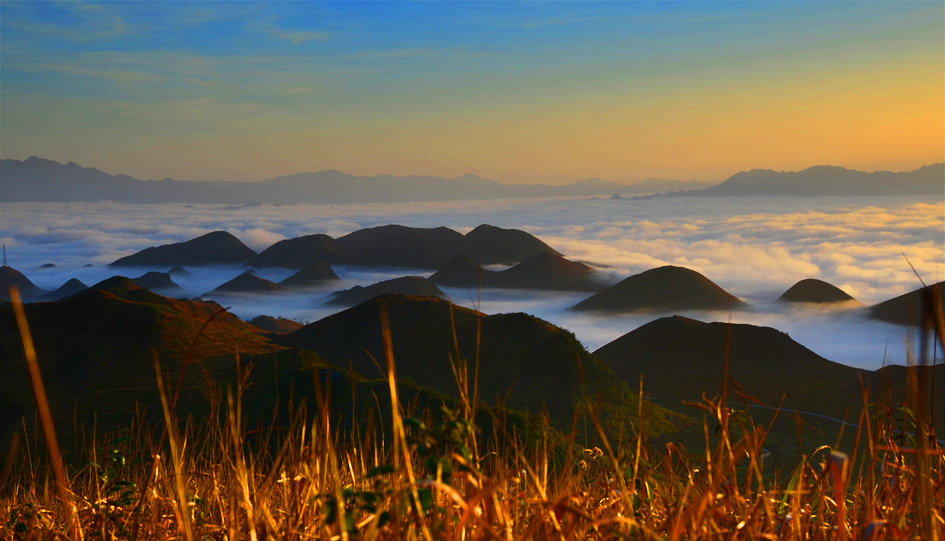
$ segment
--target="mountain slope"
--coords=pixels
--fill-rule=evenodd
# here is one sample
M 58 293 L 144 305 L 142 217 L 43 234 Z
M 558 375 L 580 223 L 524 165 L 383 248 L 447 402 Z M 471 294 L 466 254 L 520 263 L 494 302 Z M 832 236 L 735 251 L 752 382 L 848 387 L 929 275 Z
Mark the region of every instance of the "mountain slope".
M 152 271 L 132 279 L 135 283 L 141 287 L 152 291 L 163 290 L 178 290 L 181 288 L 171 278 L 170 273 L 164 273 Z
M 733 379 L 746 394 L 771 407 L 777 407 L 784 394 L 784 411 L 795 409 L 842 419 L 848 416 L 855 420 L 863 406 L 861 381 L 870 387 L 870 401 L 876 401 L 880 388 L 892 397 L 892 405 L 906 400 L 906 372 L 914 368 L 891 366 L 872 372 L 829 361 L 791 339 L 787 334 L 772 328 L 744 324 L 706 323 L 679 316 L 656 319 L 603 346 L 594 353 L 627 383 L 638 383 L 642 374 L 645 391 L 654 397 L 674 401 L 684 400 L 698 401 L 703 393 L 710 397 L 721 392 L 726 353 L 730 378 L 728 388 L 730 402 L 741 402 Z M 936 425 L 945 427 L 945 389 L 938 387 L 936 391 Z M 945 374 L 945 365 L 939 364 L 936 371 L 939 376 Z M 927 375 L 928 367 L 922 369 Z
M 936 296 L 940 309 L 945 310 L 945 300 L 942 296 L 944 281 L 929 286 L 928 290 L 922 288 L 879 303 L 869 308 L 868 313 L 872 318 L 897 324 L 911 326 L 922 326 L 924 312 L 926 301 L 934 303 Z
M 587 352 L 570 333 L 532 316 L 520 313 L 489 316 L 453 305 L 441 299 L 389 295 L 379 297 L 299 329 L 280 340 L 285 345 L 313 350 L 336 366 L 350 366 L 367 377 L 377 377 L 381 374 L 375 360 L 383 367 L 385 359 L 381 336 L 381 313 L 386 312 L 390 325 L 397 377 L 455 396 L 458 392 L 449 359 L 456 359 L 457 343 L 460 358 L 467 360 L 471 373 L 479 344 L 479 393 L 484 402 L 494 404 L 498 399 L 511 407 L 536 413 L 546 407 L 554 426 L 569 430 L 576 411 L 583 411 L 582 396 L 603 403 L 604 417 L 613 435 L 628 431 L 636 406 L 636 398 L 626 385 L 616 380 L 613 373 Z M 652 405 L 649 410 L 654 430 L 659 433 L 674 429 L 685 419 Z M 481 322 L 481 335 L 477 341 L 477 327 Z
M 475 288 L 481 286 L 490 288 L 491 278 L 496 272 L 481 268 L 479 263 L 466 254 L 459 254 L 448 263 L 430 276 L 429 281 L 438 285 L 449 287 L 456 287 Z
M 699 273 L 682 267 L 672 266 L 664 266 L 631 276 L 572 307 L 575 311 L 621 312 L 669 310 L 708 310 L 736 308 L 745 304 Z
M 445 294 L 435 285 L 426 279 L 418 276 L 407 276 L 383 281 L 367 286 L 356 286 L 336 293 L 334 297 L 325 304 L 351 306 L 362 303 L 380 295 L 395 294 L 445 298 Z
M 775 302 L 800 303 L 831 303 L 856 301 L 854 298 L 835 286 L 827 282 L 816 279 L 804 279 L 794 284 L 779 297 Z
M 134 254 L 118 259 L 109 265 L 114 266 L 175 266 L 180 265 L 193 266 L 241 263 L 257 254 L 231 234 L 224 231 L 215 231 L 187 241 L 148 248 Z
M 503 288 L 570 291 L 598 291 L 604 288 L 596 271 L 587 265 L 570 261 L 552 251 L 542 251 L 503 271 L 493 271 L 481 268 L 479 264 L 470 257 L 464 254 L 458 255 L 429 278 L 430 282 L 449 287 L 476 288 Z
M 456 255 L 464 251 L 465 239 L 463 235 L 447 227 L 427 228 L 418 228 L 399 225 L 387 225 L 359 230 L 339 238 L 338 242 L 348 253 L 347 262 L 359 265 L 435 269 L 445 264 Z
M 487 224 L 482 224 L 465 234 L 466 246 L 463 251 L 475 260 L 479 260 L 486 264 L 502 263 L 509 264 L 517 263 L 543 252 L 549 252 L 560 255 L 557 251 L 536 237 L 522 230 L 501 228 Z
M 42 300 L 50 301 L 59 300 L 70 296 L 88 288 L 86 284 L 75 278 L 71 278 L 60 287 L 44 296 Z
M 323 260 L 301 269 L 281 282 L 280 285 L 291 287 L 302 287 L 322 285 L 340 279 L 328 263 Z
M 160 411 L 160 404 L 154 400 L 156 390 L 153 351 L 157 354 L 165 371 L 178 375 L 182 369 L 182 361 L 188 352 L 194 363 L 186 372 L 190 375 L 183 383 L 194 391 L 194 400 L 200 400 L 201 374 L 205 369 L 210 375 L 233 370 L 234 356 L 237 352 L 248 360 L 252 355 L 284 349 L 262 336 L 258 329 L 225 312 L 216 303 L 169 299 L 150 292 L 126 278 L 113 277 L 63 300 L 28 304 L 25 309 L 51 406 L 62 427 L 71 426 L 72 412 L 99 412 L 100 428 L 120 418 L 127 422 L 137 403 L 150 405 L 152 412 Z M 16 323 L 10 305 L 0 305 L 0 434 L 10 430 L 8 423 L 18 423 L 20 415 L 32 411 L 32 398 Z
M 494 287 L 529 289 L 577 291 L 599 291 L 605 287 L 600 281 L 596 271 L 588 265 L 568 260 L 555 252 L 543 251 L 506 270 L 491 274 L 487 283 Z
M 0 266 L 0 300 L 9 300 L 9 287 L 17 287 L 22 300 L 26 302 L 37 298 L 46 292 L 31 282 L 27 277 L 17 270 L 9 266 Z
M 294 269 L 301 269 L 315 264 L 321 261 L 336 261 L 346 253 L 344 249 L 338 241 L 327 235 L 321 234 L 313 234 L 277 242 L 250 259 L 247 264 L 254 267 L 278 267 Z
M 245 272 L 213 289 L 209 294 L 220 293 L 263 293 L 280 291 L 284 289 L 281 285 L 266 279 L 257 276 L 249 272 Z

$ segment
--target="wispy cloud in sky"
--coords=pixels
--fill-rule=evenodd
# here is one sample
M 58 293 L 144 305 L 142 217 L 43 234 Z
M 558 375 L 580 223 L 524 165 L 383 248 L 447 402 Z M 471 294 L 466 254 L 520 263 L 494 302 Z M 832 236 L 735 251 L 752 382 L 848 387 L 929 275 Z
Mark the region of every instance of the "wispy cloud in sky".
M 45 156 L 150 178 L 177 177 L 259 179 L 306 170 L 337 168 L 357 174 L 431 174 L 454 177 L 471 171 L 500 180 L 564 182 L 594 176 L 615 180 L 635 180 L 651 176 L 719 180 L 739 170 L 760 167 L 795 170 L 823 162 L 863 169 L 908 169 L 945 159 L 945 34 L 942 4 L 921 2 L 819 3 L 466 3 L 104 2 L 98 3 L 6 2 L 0 5 L 0 108 L 0 140 L 4 157 Z M 257 104 L 261 115 L 240 130 L 214 135 L 189 123 L 130 123 L 121 115 L 100 115 L 101 110 L 136 103 L 144 117 L 170 118 L 192 101 L 217 102 L 198 117 L 211 126 L 227 125 L 228 104 Z M 169 145 L 161 139 L 170 131 L 180 145 Z

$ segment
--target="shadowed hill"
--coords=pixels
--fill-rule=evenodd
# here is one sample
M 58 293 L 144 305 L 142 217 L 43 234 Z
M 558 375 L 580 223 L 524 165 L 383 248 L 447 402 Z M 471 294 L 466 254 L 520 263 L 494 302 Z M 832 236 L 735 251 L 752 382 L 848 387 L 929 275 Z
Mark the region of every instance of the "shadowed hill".
M 444 298 L 445 294 L 434 284 L 424 278 L 416 276 L 407 276 L 383 281 L 364 287 L 358 286 L 338 292 L 325 304 L 352 306 L 364 302 L 380 295 L 397 294 L 419 296 L 426 296 Z
M 827 282 L 816 279 L 805 279 L 796 283 L 783 293 L 775 302 L 800 303 L 820 303 L 857 302 L 854 298 L 835 286 Z
M 495 272 L 480 268 L 480 264 L 464 253 L 456 256 L 446 265 L 441 268 L 429 278 L 429 281 L 442 286 L 475 288 L 479 286 L 488 287 L 491 282 L 491 277 Z
M 511 264 L 517 263 L 543 252 L 549 252 L 560 255 L 557 251 L 536 237 L 522 230 L 501 228 L 487 224 L 483 224 L 468 232 L 465 236 L 467 242 L 466 252 L 474 259 L 481 260 L 484 264 L 503 263 Z
M 63 300 L 28 304 L 25 308 L 48 396 L 62 428 L 71 426 L 72 412 L 99 412 L 100 427 L 120 417 L 126 422 L 137 402 L 148 402 L 159 411 L 159 402 L 154 402 L 156 387 L 152 350 L 156 352 L 165 370 L 179 374 L 182 360 L 188 351 L 195 364 L 189 368 L 186 385 L 199 391 L 202 370 L 213 374 L 233 366 L 235 352 L 245 356 L 282 349 L 261 335 L 258 329 L 225 312 L 215 303 L 172 299 L 155 294 L 122 277 L 113 277 Z M 10 428 L 6 423 L 17 423 L 21 414 L 32 411 L 33 403 L 17 327 L 11 305 L 2 305 L 0 309 L 0 407 L 0 433 Z M 223 364 L 203 360 L 224 356 Z
M 313 234 L 277 242 L 249 260 L 248 265 L 255 267 L 278 267 L 294 269 L 304 269 L 322 261 L 339 262 L 347 252 L 340 242 L 327 235 L 321 234 Z
M 925 288 L 918 289 L 872 306 L 868 310 L 869 316 L 876 319 L 902 325 L 915 326 L 921 326 L 926 295 L 932 295 L 929 302 L 934 302 L 934 298 L 938 299 L 939 307 L 945 311 L 945 303 L 941 297 L 944 281 L 929 286 L 930 291 L 926 292 Z
M 783 393 L 785 410 L 798 409 L 842 419 L 849 414 L 854 422 L 862 408 L 861 379 L 868 384 L 873 402 L 881 385 L 893 391 L 894 403 L 905 400 L 906 366 L 893 366 L 873 372 L 844 365 L 823 358 L 776 329 L 745 324 L 705 323 L 678 315 L 655 320 L 601 347 L 593 353 L 616 372 L 620 378 L 629 383 L 639 382 L 642 373 L 646 393 L 661 399 L 698 401 L 704 391 L 710 397 L 721 392 L 727 343 L 729 374 L 745 393 L 772 407 L 778 407 Z M 945 389 L 940 388 L 936 391 L 937 424 L 945 420 Z M 728 387 L 730 401 L 739 401 L 736 388 L 730 381 Z M 940 365 L 937 374 L 945 374 Z
M 338 242 L 348 251 L 347 261 L 353 264 L 368 266 L 381 266 L 432 269 L 439 268 L 464 249 L 465 239 L 460 233 L 446 227 L 428 228 L 415 228 L 397 225 L 388 225 L 359 230 L 339 238 Z
M 181 288 L 172 279 L 170 273 L 164 273 L 153 271 L 132 279 L 138 286 L 153 291 L 158 290 L 178 290 Z
M 90 434 L 94 426 L 98 435 L 114 427 L 128 427 L 130 422 L 164 423 L 151 350 L 156 351 L 170 400 L 181 390 L 175 409 L 182 420 L 192 415 L 201 418 L 212 413 L 210 401 L 226 387 L 233 389 L 239 385 L 237 351 L 251 383 L 243 394 L 243 416 L 249 424 L 278 425 L 288 422 L 287 411 L 305 400 L 311 416 L 317 412 L 313 373 L 322 388 L 331 390 L 328 400 L 343 434 L 357 422 L 389 423 L 390 407 L 386 381 L 367 381 L 343 368 L 330 367 L 315 352 L 284 348 L 270 341 L 261 330 L 221 310 L 216 303 L 168 299 L 145 290 L 125 277 L 112 277 L 62 301 L 28 304 L 25 309 L 37 350 L 44 382 L 63 450 L 68 454 L 75 445 L 88 445 L 82 438 L 77 441 L 72 427 Z M 33 427 L 35 406 L 11 306 L 0 304 L 0 442 L 6 449 L 23 422 Z M 451 398 L 404 381 L 397 386 L 403 403 L 437 414 L 444 403 L 456 408 Z M 540 421 L 509 411 L 509 426 L 537 437 Z M 488 413 L 482 411 L 481 426 L 488 427 Z M 376 406 L 354 410 L 355 406 L 375 401 Z M 192 361 L 185 367 L 182 361 L 186 355 Z M 561 435 L 550 435 L 560 444 Z
M 710 396 L 721 391 L 727 337 L 730 330 L 729 373 L 747 393 L 770 405 L 777 405 L 783 392 L 788 394 L 785 403 L 788 407 L 812 406 L 807 396 L 820 393 L 831 395 L 837 383 L 854 381 L 862 371 L 827 360 L 794 341 L 786 334 L 772 328 L 741 324 L 707 323 L 679 316 L 673 316 L 655 320 L 603 346 L 594 353 L 627 382 L 638 382 L 642 372 L 645 387 L 655 397 L 698 400 L 703 391 Z
M 232 235 L 224 231 L 215 231 L 188 241 L 148 248 L 134 254 L 118 259 L 109 265 L 114 266 L 157 266 L 162 267 L 182 265 L 192 266 L 241 263 L 257 254 Z
M 710 310 L 736 308 L 745 305 L 742 301 L 727 292 L 700 273 L 682 267 L 672 266 L 664 266 L 631 276 L 611 287 L 575 305 L 572 310 L 585 311 L 618 312 L 676 310 Z
M 296 330 L 304 326 L 296 321 L 282 317 L 274 317 L 266 315 L 260 315 L 250 320 L 249 323 L 268 332 L 281 333 L 288 333 Z
M 443 267 L 460 254 L 467 254 L 474 260 L 486 263 L 518 263 L 529 257 L 548 251 L 558 254 L 551 247 L 529 233 L 515 229 L 505 229 L 483 224 L 464 235 L 446 227 L 428 228 L 418 228 L 399 225 L 387 225 L 359 230 L 337 239 L 344 252 L 335 260 L 358 265 L 438 269 Z
M 46 292 L 34 284 L 23 274 L 17 270 L 9 266 L 0 266 L 0 300 L 9 300 L 9 291 L 10 286 L 18 288 L 21 298 L 26 302 L 38 298 Z
M 570 261 L 554 252 L 543 251 L 504 271 L 493 271 L 482 269 L 478 263 L 465 254 L 458 255 L 429 278 L 430 282 L 449 287 L 475 288 L 481 286 L 485 288 L 503 288 L 578 291 L 598 291 L 604 288 L 595 270 L 587 265 Z
M 89 288 L 86 284 L 75 278 L 71 278 L 60 287 L 44 296 L 42 300 L 51 301 L 62 299 Z
M 510 407 L 536 413 L 546 407 L 554 426 L 569 429 L 576 411 L 582 410 L 582 396 L 603 403 L 605 420 L 615 436 L 622 430 L 626 435 L 636 407 L 636 398 L 627 386 L 616 379 L 611 371 L 586 352 L 572 334 L 535 317 L 520 313 L 487 316 L 435 298 L 385 295 L 303 327 L 279 340 L 286 345 L 315 350 L 328 361 L 338 366 L 350 366 L 367 377 L 378 377 L 381 373 L 374 360 L 385 366 L 380 324 L 382 311 L 387 310 L 398 377 L 455 396 L 458 392 L 449 359 L 455 359 L 458 345 L 459 357 L 468 361 L 471 374 L 479 345 L 479 393 L 484 402 L 494 404 L 498 398 Z M 653 428 L 658 432 L 673 429 L 683 419 L 653 405 L 649 411 Z M 481 323 L 481 339 L 477 341 L 477 326 Z
M 291 287 L 301 287 L 323 285 L 326 283 L 339 280 L 337 275 L 327 262 L 323 260 L 317 262 L 302 269 L 280 282 L 281 285 Z
M 208 294 L 221 293 L 260 293 L 275 292 L 283 290 L 283 286 L 271 281 L 257 276 L 249 272 L 244 272 L 238 276 L 222 284 Z
M 173 276 L 177 276 L 184 277 L 190 276 L 191 274 L 184 266 L 180 265 L 176 265 L 167 271 L 167 273 Z
M 553 290 L 582 291 L 598 291 L 604 288 L 603 284 L 598 279 L 596 271 L 588 265 L 567 260 L 556 252 L 545 251 L 537 254 L 506 270 L 492 274 L 488 283 L 495 287 Z

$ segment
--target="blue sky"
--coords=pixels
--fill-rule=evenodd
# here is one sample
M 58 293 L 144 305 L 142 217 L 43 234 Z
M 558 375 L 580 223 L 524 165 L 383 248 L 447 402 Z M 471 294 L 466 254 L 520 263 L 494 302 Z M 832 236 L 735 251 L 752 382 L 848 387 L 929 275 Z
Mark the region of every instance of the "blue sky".
M 0 5 L 0 139 L 3 157 L 24 158 L 32 154 L 147 178 L 258 179 L 299 171 L 336 168 L 358 174 L 378 173 L 460 175 L 469 171 L 509 182 L 564 182 L 594 176 L 617 180 L 638 180 L 649 176 L 719 179 L 747 167 L 795 169 L 826 162 L 864 169 L 908 169 L 943 159 L 943 117 L 945 113 L 945 9 L 941 2 L 667 3 L 490 3 L 4 2 Z

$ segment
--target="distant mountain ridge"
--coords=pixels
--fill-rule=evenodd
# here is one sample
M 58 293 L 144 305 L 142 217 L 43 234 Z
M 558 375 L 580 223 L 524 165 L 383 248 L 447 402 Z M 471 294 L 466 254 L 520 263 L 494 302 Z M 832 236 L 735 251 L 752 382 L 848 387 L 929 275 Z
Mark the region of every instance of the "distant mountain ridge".
M 756 169 L 735 174 L 720 184 L 699 190 L 678 191 L 642 197 L 709 196 L 713 197 L 757 195 L 782 196 L 850 196 L 881 195 L 918 195 L 923 194 L 945 196 L 945 162 L 924 166 L 912 171 L 899 172 L 879 171 L 870 173 L 833 166 L 816 166 L 795 172 Z
M 58 202 L 107 200 L 125 203 L 203 203 L 236 204 L 254 203 L 285 204 L 309 203 L 330 204 L 357 202 L 404 202 L 596 195 L 617 193 L 639 194 L 693 187 L 691 182 L 660 179 L 646 179 L 637 185 L 590 179 L 563 186 L 540 184 L 505 184 L 470 174 L 451 179 L 441 177 L 417 175 L 406 176 L 380 175 L 361 177 L 334 170 L 298 173 L 256 182 L 221 181 L 190 181 L 169 179 L 143 181 L 124 174 L 113 175 L 94 168 L 83 167 L 73 162 L 65 164 L 32 156 L 26 160 L 0 159 L 0 200 L 7 202 L 28 201 L 54 201 Z
M 33 156 L 24 160 L 0 159 L 0 200 L 7 202 L 30 201 L 54 201 L 58 202 L 107 200 L 124 203 L 195 203 L 240 204 L 253 203 L 286 204 L 310 203 L 331 204 L 358 202 L 409 202 L 567 196 L 597 196 L 618 194 L 641 197 L 680 196 L 794 195 L 803 196 L 836 195 L 889 195 L 944 194 L 945 164 L 940 163 L 905 172 L 878 171 L 871 173 L 824 165 L 793 172 L 758 169 L 737 173 L 718 185 L 702 182 L 652 178 L 633 183 L 622 183 L 590 178 L 562 186 L 543 184 L 507 184 L 468 174 L 453 179 L 422 175 L 400 176 L 391 175 L 357 176 L 334 170 L 298 173 L 256 182 L 224 181 L 140 180 L 125 174 L 114 175 L 72 162 L 65 164 Z

